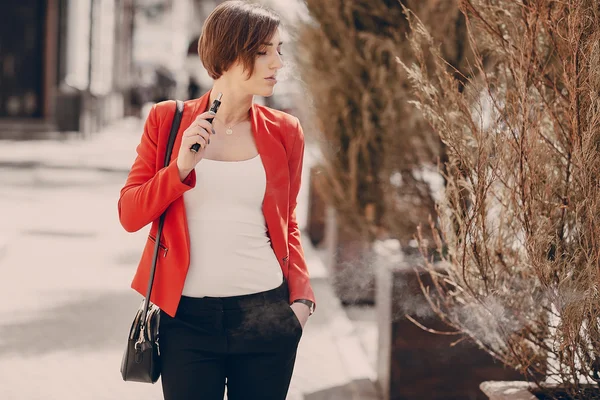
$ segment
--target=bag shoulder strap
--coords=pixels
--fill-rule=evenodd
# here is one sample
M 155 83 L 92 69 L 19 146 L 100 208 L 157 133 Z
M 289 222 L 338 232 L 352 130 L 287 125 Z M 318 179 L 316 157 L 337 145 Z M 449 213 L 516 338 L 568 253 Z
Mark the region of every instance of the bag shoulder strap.
M 155 242 L 153 258 L 144 305 L 141 323 L 143 328 L 146 321 L 151 295 L 155 273 L 160 245 L 160 240 L 164 224 L 166 209 L 160 216 Z M 177 100 L 170 133 L 165 155 L 164 164 L 166 168 L 169 164 L 174 144 L 180 125 L 184 109 L 184 102 Z
M 184 104 L 181 100 L 176 100 L 176 105 L 168 143 L 167 146 L 165 155 L 164 166 L 166 167 L 169 165 L 174 143 L 179 129 L 183 113 Z

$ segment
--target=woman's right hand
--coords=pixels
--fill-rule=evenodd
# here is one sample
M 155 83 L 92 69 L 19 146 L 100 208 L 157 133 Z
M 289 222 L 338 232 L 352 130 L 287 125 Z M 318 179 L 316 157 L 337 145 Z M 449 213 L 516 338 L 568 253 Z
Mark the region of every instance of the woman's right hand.
M 199 115 L 183 133 L 181 144 L 178 155 L 177 164 L 181 181 L 184 181 L 185 179 L 203 157 L 210 140 L 211 133 L 214 134 L 215 132 L 207 118 L 213 118 L 215 116 L 207 112 Z M 200 144 L 200 149 L 196 152 L 192 152 L 191 147 L 196 143 Z

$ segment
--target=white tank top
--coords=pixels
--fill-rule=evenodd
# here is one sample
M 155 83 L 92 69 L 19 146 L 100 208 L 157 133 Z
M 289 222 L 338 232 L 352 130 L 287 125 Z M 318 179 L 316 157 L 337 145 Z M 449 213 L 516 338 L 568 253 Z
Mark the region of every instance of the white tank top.
M 182 294 L 191 297 L 222 297 L 249 294 L 269 290 L 280 286 L 283 280 L 283 274 L 268 237 L 262 207 L 266 186 L 266 177 L 260 154 L 251 159 L 243 161 L 219 161 L 203 159 L 196 166 L 196 187 L 184 193 L 184 197 L 190 240 L 190 264 Z

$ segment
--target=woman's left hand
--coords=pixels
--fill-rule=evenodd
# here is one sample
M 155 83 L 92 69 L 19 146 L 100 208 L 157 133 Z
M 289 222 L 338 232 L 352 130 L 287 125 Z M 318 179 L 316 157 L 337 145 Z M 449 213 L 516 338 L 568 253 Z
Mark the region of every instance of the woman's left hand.
M 310 315 L 310 307 L 305 304 L 297 302 L 298 303 L 294 303 L 290 306 L 298 319 L 303 329 Z

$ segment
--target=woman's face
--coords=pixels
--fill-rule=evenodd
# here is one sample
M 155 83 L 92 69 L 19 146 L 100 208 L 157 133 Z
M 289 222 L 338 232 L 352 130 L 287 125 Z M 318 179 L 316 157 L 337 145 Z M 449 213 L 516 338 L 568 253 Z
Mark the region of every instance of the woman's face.
M 248 78 L 248 72 L 243 70 L 243 66 L 239 63 L 235 63 L 230 70 L 232 78 L 236 79 L 236 85 L 249 94 L 267 97 L 272 95 L 277 82 L 276 75 L 283 65 L 281 49 L 282 45 L 280 32 L 278 28 L 277 30 L 269 41 L 261 46 L 255 60 L 253 74 Z

